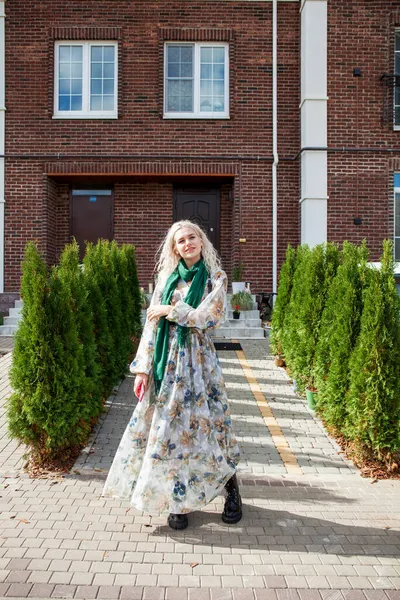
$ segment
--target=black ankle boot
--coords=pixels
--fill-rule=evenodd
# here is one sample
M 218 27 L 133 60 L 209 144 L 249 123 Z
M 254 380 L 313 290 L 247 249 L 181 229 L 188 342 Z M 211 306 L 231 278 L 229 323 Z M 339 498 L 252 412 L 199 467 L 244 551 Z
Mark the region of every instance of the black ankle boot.
M 171 528 L 177 530 L 182 530 L 188 527 L 188 518 L 186 514 L 175 514 L 171 513 L 168 517 L 168 523 Z
M 222 519 L 224 523 L 230 524 L 234 524 L 240 521 L 242 517 L 242 502 L 239 490 L 236 474 L 225 484 L 225 488 L 228 494 L 225 502 L 224 509 L 222 515 Z

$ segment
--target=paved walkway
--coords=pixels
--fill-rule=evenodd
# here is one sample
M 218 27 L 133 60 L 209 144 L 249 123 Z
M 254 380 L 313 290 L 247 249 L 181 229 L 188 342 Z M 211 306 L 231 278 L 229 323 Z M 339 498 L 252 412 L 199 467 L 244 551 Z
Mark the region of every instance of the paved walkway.
M 202 511 L 191 515 L 189 528 L 180 533 L 169 529 L 164 518 L 152 518 L 137 511 L 126 502 L 100 498 L 105 477 L 135 402 L 132 392 L 132 377 L 128 377 L 109 400 L 107 410 L 86 448 L 69 475 L 62 478 L 31 479 L 22 472 L 23 449 L 7 439 L 3 408 L 1 413 L 0 496 L 2 526 L 0 530 L 0 597 L 16 597 L 142 600 L 308 600 L 400 600 L 400 540 L 400 481 L 373 481 L 361 478 L 355 468 L 345 459 L 301 398 L 294 394 L 284 371 L 275 367 L 272 357 L 268 356 L 266 341 L 242 342 L 244 353 L 225 351 L 219 353 L 229 392 L 233 423 L 242 451 L 239 475 L 244 506 L 244 517 L 237 526 L 226 526 L 220 519 L 224 499 L 220 497 Z M 0 360 L 0 392 L 2 405 L 10 391 L 5 375 L 11 359 L 9 355 Z

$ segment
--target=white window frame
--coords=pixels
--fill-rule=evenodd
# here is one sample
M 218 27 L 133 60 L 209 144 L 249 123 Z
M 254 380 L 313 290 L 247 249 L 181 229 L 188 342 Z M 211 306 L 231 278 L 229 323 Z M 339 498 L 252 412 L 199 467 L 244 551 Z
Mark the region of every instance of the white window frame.
M 54 94 L 53 119 L 114 119 L 118 118 L 118 42 L 110 41 L 77 41 L 64 40 L 55 42 L 54 51 Z M 105 46 L 114 46 L 114 55 L 115 59 L 114 70 L 114 110 L 110 111 L 98 111 L 90 110 L 90 84 L 91 72 L 90 49 L 94 46 Z M 59 103 L 59 46 L 71 46 L 73 45 L 80 46 L 83 48 L 82 55 L 83 62 L 82 67 L 82 111 L 61 111 L 58 109 Z
M 396 239 L 400 238 L 400 235 L 396 237 L 396 194 L 400 194 L 400 187 L 395 187 L 394 190 L 394 200 L 393 198 L 394 205 L 394 209 L 393 215 L 394 213 L 393 234 L 393 238 L 394 250 L 393 248 L 394 258 L 395 262 L 396 262 L 400 263 L 400 257 L 396 257 L 395 251 L 395 247 Z
M 222 42 L 165 42 L 164 47 L 164 59 L 163 100 L 163 115 L 164 119 L 229 119 L 229 44 Z M 193 74 L 194 88 L 193 94 L 194 106 L 193 112 L 175 112 L 167 111 L 167 88 L 166 84 L 167 80 L 167 47 L 172 45 L 194 47 L 194 61 L 193 66 L 194 70 Z M 200 51 L 201 47 L 224 47 L 225 51 L 225 71 L 224 88 L 225 112 L 200 112 Z
M 395 100 L 396 102 L 395 91 L 396 87 L 395 84 L 395 80 L 393 83 L 393 130 L 398 131 L 400 131 L 400 123 L 396 124 L 396 107 Z M 393 72 L 396 76 L 396 55 L 400 53 L 400 51 L 396 51 L 396 48 L 394 51 L 393 61 L 394 59 L 393 68 Z M 395 39 L 397 34 L 400 34 L 400 29 L 396 29 L 395 32 Z M 396 38 L 394 43 L 396 44 Z

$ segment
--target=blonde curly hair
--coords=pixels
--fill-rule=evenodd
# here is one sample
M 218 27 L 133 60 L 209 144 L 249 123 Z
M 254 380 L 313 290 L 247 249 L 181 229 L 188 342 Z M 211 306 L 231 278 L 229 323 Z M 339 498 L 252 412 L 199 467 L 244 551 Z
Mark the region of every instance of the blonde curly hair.
M 174 271 L 180 259 L 175 252 L 175 235 L 177 231 L 185 227 L 191 228 L 201 240 L 203 245 L 202 250 L 202 255 L 205 264 L 211 276 L 221 268 L 220 259 L 215 249 L 205 233 L 199 225 L 189 220 L 181 220 L 173 224 L 168 231 L 156 254 L 156 265 L 155 270 L 161 278 L 168 277 Z

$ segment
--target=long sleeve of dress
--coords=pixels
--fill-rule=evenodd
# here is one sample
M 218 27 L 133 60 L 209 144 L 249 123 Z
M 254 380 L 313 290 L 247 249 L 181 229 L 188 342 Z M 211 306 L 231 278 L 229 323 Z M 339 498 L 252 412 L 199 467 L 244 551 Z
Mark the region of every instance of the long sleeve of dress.
M 224 323 L 226 316 L 226 306 L 227 278 L 226 274 L 221 270 L 215 273 L 212 278 L 212 288 L 210 292 L 202 301 L 199 306 L 195 309 L 180 299 L 172 308 L 167 318 L 170 321 L 175 322 L 182 326 L 198 328 L 199 329 L 216 328 Z
M 146 317 L 146 320 L 137 352 L 135 357 L 130 366 L 130 373 L 143 373 L 149 375 L 152 370 L 153 357 L 158 323 L 158 320 L 151 320 Z M 150 304 L 150 306 L 157 304 L 161 304 L 161 300 L 163 291 L 163 283 L 158 279 Z

